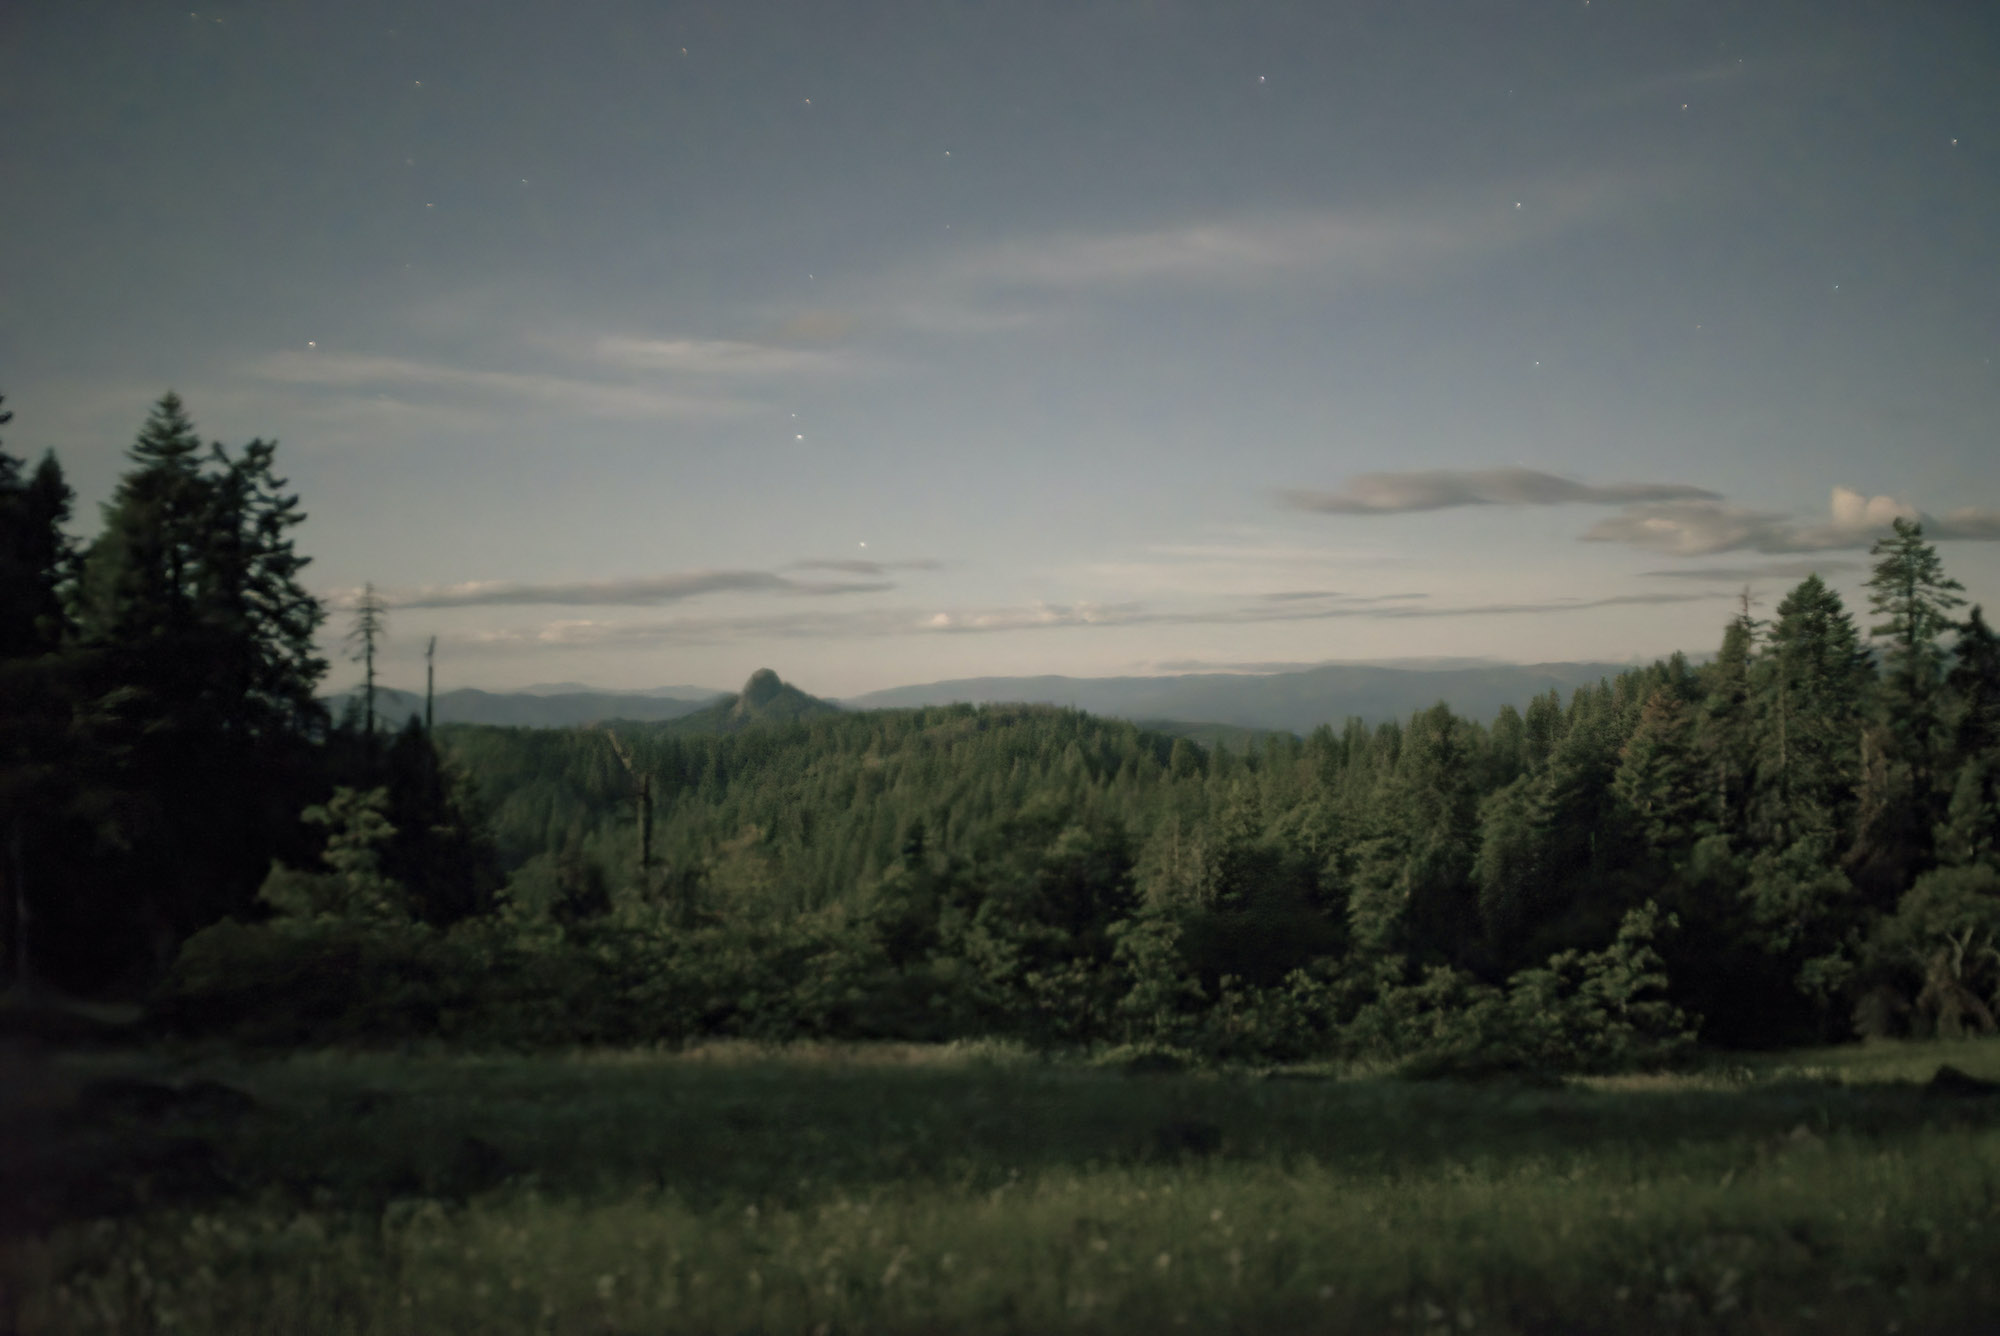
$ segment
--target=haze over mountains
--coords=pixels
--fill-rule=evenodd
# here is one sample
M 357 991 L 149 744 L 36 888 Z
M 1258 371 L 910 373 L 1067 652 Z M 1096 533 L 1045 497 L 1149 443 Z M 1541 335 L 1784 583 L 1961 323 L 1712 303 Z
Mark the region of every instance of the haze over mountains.
M 613 719 L 654 722 L 714 714 L 716 728 L 741 726 L 748 700 L 759 718 L 795 717 L 805 701 L 854 709 L 891 709 L 960 702 L 1050 704 L 1138 722 L 1170 721 L 1300 733 L 1356 715 L 1371 723 L 1404 718 L 1443 699 L 1462 715 L 1486 720 L 1507 703 L 1519 708 L 1540 693 L 1594 684 L 1631 666 L 1606 662 L 1510 663 L 1454 660 L 1441 663 L 1338 663 L 1269 674 L 1205 673 L 1144 677 L 1075 678 L 1058 676 L 973 678 L 897 687 L 835 702 L 820 702 L 760 669 L 742 693 L 681 686 L 622 692 L 598 691 L 576 683 L 545 684 L 506 694 L 459 688 L 436 696 L 438 722 L 554 727 L 575 726 Z M 420 694 L 377 688 L 377 714 L 397 722 L 423 709 Z M 358 689 L 327 698 L 337 712 Z

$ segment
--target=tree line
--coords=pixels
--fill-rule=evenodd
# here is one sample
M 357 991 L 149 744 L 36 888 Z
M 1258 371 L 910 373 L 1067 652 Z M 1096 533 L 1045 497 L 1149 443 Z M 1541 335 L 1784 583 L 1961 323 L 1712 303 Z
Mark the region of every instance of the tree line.
M 1042 1044 L 1149 1043 L 1231 1056 L 1451 1054 L 1552 1065 L 1604 1065 L 1708 1044 L 1771 1045 L 1880 1034 L 1993 1030 L 2000 972 L 2000 643 L 1911 520 L 1874 545 L 1866 632 L 1824 580 L 1807 577 L 1761 621 L 1746 598 L 1709 662 L 1674 658 L 1477 722 L 1440 705 L 1374 728 L 1355 720 L 1232 752 L 1065 710 L 974 706 L 829 715 L 698 737 L 666 724 L 559 730 L 408 726 L 386 737 L 369 717 L 330 720 L 315 700 L 324 609 L 299 585 L 298 502 L 273 473 L 273 446 L 203 447 L 171 395 L 156 408 L 88 546 L 64 536 L 71 502 L 57 465 L 0 458 L 0 670 L 8 969 L 98 984 L 115 975 L 156 980 L 163 1024 L 255 1028 L 282 1040 L 429 1034 L 499 1043 L 678 1039 L 700 1034 L 944 1037 L 1011 1033 Z M 383 629 L 380 601 L 363 598 L 356 627 L 364 660 Z
M 461 798 L 421 732 L 385 744 L 352 721 L 331 721 L 315 694 L 328 665 L 315 646 L 327 610 L 300 582 L 308 561 L 293 540 L 305 512 L 276 469 L 276 443 L 256 439 L 235 450 L 201 440 L 178 397 L 167 393 L 150 412 L 88 544 L 68 534 L 75 498 L 52 452 L 33 465 L 0 449 L 0 909 L 0 967 L 7 985 L 137 993 L 155 980 L 184 938 L 222 917 L 251 914 L 274 862 L 312 862 L 325 834 L 299 817 L 344 785 L 389 792 L 400 824 L 391 860 L 436 921 L 479 908 L 480 843 L 459 811 Z

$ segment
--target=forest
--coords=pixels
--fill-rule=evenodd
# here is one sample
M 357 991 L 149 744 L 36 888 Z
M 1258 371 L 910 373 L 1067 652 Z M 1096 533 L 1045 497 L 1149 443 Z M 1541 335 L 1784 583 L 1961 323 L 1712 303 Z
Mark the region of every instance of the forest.
M 1675 1062 L 1693 1051 L 1992 1032 L 2000 996 L 2000 642 L 1913 521 L 1898 520 L 1872 549 L 1865 618 L 1813 575 L 1763 615 L 1747 597 L 1701 663 L 1679 656 L 1479 721 L 1439 705 L 1376 728 L 1354 720 L 1233 750 L 1066 710 L 996 706 L 841 712 L 761 671 L 734 700 L 679 720 L 537 730 L 382 720 L 365 694 L 337 720 L 320 703 L 328 609 L 306 589 L 292 531 L 305 516 L 266 442 L 204 446 L 178 398 L 156 406 L 90 542 L 69 535 L 73 500 L 57 460 L 0 456 L 0 930 L 11 987 L 143 999 L 159 1034 L 228 1036 L 252 1044 L 444 1042 L 498 1048 L 755 1039 L 1015 1040 L 1043 1050 L 1155 1049 L 1193 1061 L 1384 1059 L 1453 1070 L 1595 1071 Z M 367 602 L 348 637 L 370 673 L 383 607 Z

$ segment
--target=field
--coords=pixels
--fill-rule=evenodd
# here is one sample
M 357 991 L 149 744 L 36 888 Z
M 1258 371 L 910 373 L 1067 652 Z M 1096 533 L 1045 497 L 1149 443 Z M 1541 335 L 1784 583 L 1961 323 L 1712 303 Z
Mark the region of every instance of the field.
M 1382 1075 L 1149 1070 L 1147 1064 L 1052 1062 L 1000 1047 L 711 1049 L 527 1057 L 78 1053 L 9 1061 L 2 1151 L 10 1235 L 0 1246 L 0 1330 L 34 1333 L 1385 1331 L 1992 1331 L 2000 1311 L 2000 1096 L 1930 1086 L 1941 1064 L 2000 1079 L 2000 1043 L 1882 1045 L 1717 1064 L 1689 1074 L 1544 1084 L 1413 1082 Z

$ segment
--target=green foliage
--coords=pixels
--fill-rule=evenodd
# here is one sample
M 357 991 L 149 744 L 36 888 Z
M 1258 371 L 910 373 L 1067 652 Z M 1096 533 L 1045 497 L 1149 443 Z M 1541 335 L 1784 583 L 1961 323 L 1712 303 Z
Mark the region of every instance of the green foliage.
M 179 398 L 169 392 L 157 405 L 129 455 L 133 465 L 104 509 L 102 532 L 84 553 L 77 590 L 77 618 L 83 642 L 113 651 L 121 678 L 152 691 L 176 727 L 256 737 L 311 732 L 325 722 L 313 692 L 326 666 L 313 641 L 325 611 L 297 580 L 310 559 L 297 554 L 289 532 L 305 519 L 274 471 L 275 443 L 254 440 L 235 455 L 214 444 L 206 455 Z
M 181 1115 L 164 1162 L 89 1117 L 67 1117 L 39 1164 L 75 1166 L 116 1215 L 67 1220 L 0 1253 L 0 1283 L 22 1334 L 207 1333 L 878 1332 L 1383 1331 L 1880 1333 L 1985 1331 L 2000 1297 L 1993 1266 L 2000 1165 L 1991 1101 L 1927 1099 L 1914 1085 L 1945 1063 L 2000 1077 L 2000 1046 L 1982 1042 L 1882 1046 L 1744 1060 L 1687 1075 L 1575 1080 L 1545 1088 L 1333 1078 L 1322 1068 L 1264 1074 L 1176 1072 L 1171 1052 L 1125 1050 L 1114 1067 L 1038 1061 L 1003 1046 L 706 1045 L 696 1050 L 476 1058 L 435 1052 L 192 1059 L 175 1075 L 249 1090 L 258 1103 L 234 1119 Z M 146 1059 L 97 1056 L 92 1074 L 153 1078 Z
M 79 566 L 59 528 L 67 494 L 51 461 L 31 484 L 1 455 L 0 510 L 34 516 L 32 543 L 0 556 L 6 641 L 0 671 L 25 704 L 0 715 L 0 815 L 42 843 L 8 865 L 15 924 L 32 919 L 21 886 L 64 885 L 59 940 L 96 919 L 171 938 L 248 909 L 258 875 L 272 922 L 206 936 L 169 991 L 180 1016 L 228 1016 L 227 949 L 254 956 L 251 979 L 352 967 L 298 1018 L 269 996 L 269 1031 L 509 1043 L 1004 1036 L 1046 1052 L 1124 1042 L 1232 1060 L 1417 1054 L 1433 1066 L 1589 1070 L 1672 1059 L 1706 1011 L 1728 1043 L 1773 1042 L 1820 1029 L 1865 987 L 1917 986 L 1905 919 L 1941 893 L 1932 868 L 1989 869 L 1994 857 L 2000 649 L 1975 608 L 1948 663 L 1938 644 L 1957 590 L 1913 524 L 1878 546 L 1874 590 L 1886 686 L 1838 596 L 1815 576 L 1789 592 L 1764 637 L 1744 606 L 1708 666 L 1674 658 L 1498 715 L 1489 729 L 1438 704 L 1403 722 L 1221 740 L 1021 706 L 848 713 L 759 671 L 737 695 L 681 719 L 608 731 L 408 727 L 385 750 L 368 723 L 328 730 L 312 701 L 320 607 L 298 584 L 297 501 L 273 475 L 273 446 L 203 447 L 178 399 L 161 400 Z M 1984 988 L 1977 942 L 1940 928 L 1955 988 Z M 371 593 L 355 632 L 367 659 L 384 627 Z M 328 1021 L 332 997 L 396 999 Z
M 382 852 L 397 833 L 384 814 L 390 798 L 386 787 L 363 792 L 344 787 L 336 789 L 328 803 L 305 808 L 301 820 L 328 832 L 321 860 L 324 872 L 301 871 L 275 863 L 257 898 L 272 909 L 279 922 L 291 925 L 315 925 L 329 922 L 359 926 L 406 924 L 410 919 L 406 890 L 382 873 Z
M 1941 692 L 1947 660 L 1939 638 L 1952 627 L 1951 610 L 1963 605 L 1963 585 L 1947 576 L 1934 547 L 1923 541 L 1921 523 L 1898 517 L 1893 523 L 1893 536 L 1878 540 L 1870 550 L 1875 562 L 1868 584 L 1871 610 L 1882 620 L 1869 631 L 1884 642 L 1884 696 L 1889 718 L 1899 737 L 1926 766 L 1942 720 Z
M 1650 850 L 1668 859 L 1683 851 L 1698 834 L 1701 797 L 1692 719 L 1679 698 L 1663 687 L 1650 694 L 1637 726 L 1621 750 L 1613 787 L 1626 815 Z
M 1992 1033 L 1996 1028 L 1996 1009 L 2000 1009 L 2000 871 L 1988 864 L 1940 869 L 1919 878 L 1878 932 L 1876 949 L 1921 981 L 1914 1004 L 1916 1013 L 1932 1031 L 1951 1037 L 1966 1032 Z
M 1429 1075 L 1509 1071 L 1539 1072 L 1602 1071 L 1655 1066 L 1684 1058 L 1692 1048 L 1696 1024 L 1666 997 L 1667 978 L 1653 940 L 1660 928 L 1675 926 L 1650 903 L 1627 915 L 1614 941 L 1600 952 L 1561 952 L 1541 967 L 1517 973 L 1501 989 L 1444 966 L 1431 967 L 1416 983 L 1391 982 L 1358 1012 L 1343 1034 L 1344 1046 L 1357 1057 L 1407 1059 L 1413 1072 Z

